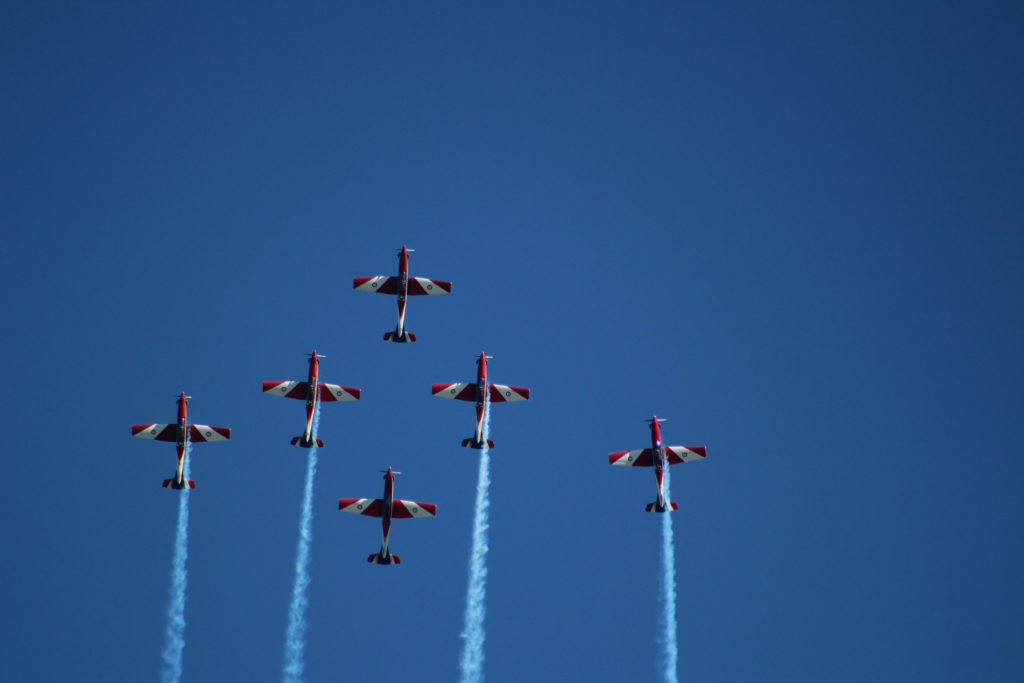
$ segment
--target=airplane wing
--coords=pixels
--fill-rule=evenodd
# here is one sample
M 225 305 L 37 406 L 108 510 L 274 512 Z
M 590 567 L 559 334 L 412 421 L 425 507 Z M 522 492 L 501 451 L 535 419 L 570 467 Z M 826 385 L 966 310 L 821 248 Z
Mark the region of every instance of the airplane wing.
M 413 501 L 396 499 L 392 501 L 392 514 L 393 518 L 431 517 L 436 516 L 436 504 L 424 503 Z
M 683 462 L 690 462 L 695 460 L 704 459 L 706 456 L 706 446 L 667 446 L 665 450 L 667 462 L 671 465 Z
M 396 294 L 398 278 L 394 276 L 374 276 L 372 277 L 356 277 L 353 281 L 353 288 L 358 290 L 386 294 Z
M 407 283 L 408 295 L 432 295 L 447 294 L 451 293 L 452 287 L 451 282 L 442 281 L 419 277 L 409 277 Z
M 263 392 L 273 395 L 296 399 L 305 400 L 307 389 L 307 383 L 302 381 L 263 381 Z
M 476 383 L 440 383 L 438 384 L 432 384 L 432 392 L 434 396 L 467 401 L 476 401 Z
M 203 442 L 221 441 L 230 439 L 231 435 L 231 429 L 229 428 L 197 424 L 189 424 L 189 440 L 194 443 Z
M 319 383 L 321 401 L 327 402 L 360 400 L 361 395 L 361 389 L 325 383 Z
M 352 498 L 341 498 L 339 501 L 339 510 L 351 513 L 379 517 L 383 516 L 381 510 L 384 502 L 380 499 Z
M 530 389 L 496 384 L 489 384 L 489 398 L 492 403 L 496 402 L 519 401 L 528 400 L 530 395 Z
M 134 437 L 173 442 L 177 440 L 177 425 L 167 424 L 136 424 L 132 426 L 132 436 Z
M 609 454 L 609 461 L 611 465 L 632 466 L 643 466 L 648 467 L 653 466 L 652 451 L 650 448 L 640 449 L 613 453 Z

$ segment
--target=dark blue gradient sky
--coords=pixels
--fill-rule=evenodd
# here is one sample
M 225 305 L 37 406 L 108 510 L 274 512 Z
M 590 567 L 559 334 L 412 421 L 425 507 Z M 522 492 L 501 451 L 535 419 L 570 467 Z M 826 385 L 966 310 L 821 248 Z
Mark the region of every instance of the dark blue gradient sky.
M 1022 10 L 1017 3 L 508 3 L 306 4 L 10 3 L 0 11 L 0 116 L 5 464 L 2 580 L 4 679 L 23 681 L 144 681 L 159 673 L 177 499 L 159 483 L 174 472 L 173 446 L 129 439 L 131 423 L 173 421 L 175 393 L 190 392 L 194 421 L 233 427 L 232 442 L 194 448 L 184 680 L 279 681 L 306 456 L 288 441 L 302 430 L 303 405 L 260 395 L 261 380 L 305 378 L 304 352 L 321 350 L 323 380 L 364 389 L 362 402 L 324 406 L 314 508 L 307 666 L 308 680 L 453 680 L 457 675 L 478 454 L 458 445 L 473 429 L 472 405 L 430 398 L 430 383 L 473 380 L 475 354 L 490 353 L 492 381 L 532 388 L 530 403 L 495 406 L 485 674 L 488 682 L 656 680 L 659 521 L 643 511 L 655 494 L 651 473 L 608 467 L 607 453 L 646 445 L 645 417 L 664 415 L 666 443 L 708 445 L 707 461 L 673 467 L 681 681 L 1019 680 L 1024 677 L 1022 327 Z M 379 525 L 337 512 L 336 498 L 380 495 L 380 468 L 401 469 L 396 495 L 439 504 L 436 520 L 396 521 L 391 542 L 403 565 L 379 568 L 364 561 L 379 545 Z M 393 274 L 399 245 L 413 246 L 412 274 L 455 282 L 452 296 L 411 299 L 406 325 L 421 341 L 400 347 L 380 340 L 394 324 L 394 299 L 351 291 L 353 276 Z

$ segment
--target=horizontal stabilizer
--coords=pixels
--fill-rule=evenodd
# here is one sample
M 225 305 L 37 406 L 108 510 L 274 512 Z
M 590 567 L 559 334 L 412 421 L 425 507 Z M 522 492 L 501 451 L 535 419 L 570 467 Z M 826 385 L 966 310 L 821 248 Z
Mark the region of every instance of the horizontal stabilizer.
M 310 441 L 306 441 L 303 436 L 292 437 L 291 444 L 306 448 L 311 448 L 315 441 L 316 447 L 323 447 L 324 443 L 322 439 L 317 438 Z
M 169 479 L 165 479 L 161 485 L 165 488 L 170 488 L 180 490 L 185 488 L 185 486 L 177 484 L 174 478 Z M 188 488 L 193 489 L 196 487 L 194 480 L 188 479 L 187 484 Z
M 383 565 L 401 564 L 400 557 L 394 553 L 384 557 L 380 552 L 369 555 L 368 562 Z
M 483 449 L 483 441 L 477 441 L 474 436 L 473 438 L 464 439 L 462 442 L 462 446 L 477 449 Z M 495 447 L 494 441 L 489 439 L 486 442 L 489 449 Z
M 404 331 L 400 336 L 395 332 L 388 332 L 384 334 L 383 339 L 386 341 L 390 341 L 398 343 L 416 342 L 416 335 L 408 331 Z
M 651 512 L 652 511 L 662 513 L 672 511 L 678 509 L 678 504 L 674 501 L 669 501 L 668 505 L 659 507 L 657 501 L 650 503 L 646 506 L 646 512 Z

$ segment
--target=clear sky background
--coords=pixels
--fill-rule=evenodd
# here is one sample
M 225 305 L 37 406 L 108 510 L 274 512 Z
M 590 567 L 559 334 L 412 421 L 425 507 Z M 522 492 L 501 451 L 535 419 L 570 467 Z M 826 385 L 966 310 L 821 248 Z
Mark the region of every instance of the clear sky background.
M 0 595 L 5 680 L 142 681 L 159 675 L 177 498 L 159 484 L 174 472 L 174 445 L 128 438 L 131 423 L 173 421 L 175 393 L 189 392 L 193 421 L 233 428 L 231 442 L 195 446 L 184 680 L 279 680 L 306 459 L 288 440 L 302 431 L 303 404 L 261 395 L 262 380 L 305 379 L 305 352 L 321 350 L 323 380 L 364 389 L 362 402 L 324 406 L 314 512 L 307 664 L 308 680 L 452 680 L 457 677 L 478 453 L 458 446 L 473 430 L 472 404 L 430 398 L 430 383 L 474 379 L 473 354 L 490 353 L 492 381 L 532 388 L 530 403 L 495 406 L 485 674 L 488 682 L 657 680 L 658 539 L 651 471 L 608 467 L 607 452 L 646 446 L 648 416 L 664 416 L 666 443 L 709 446 L 707 460 L 673 467 L 681 681 L 1021 680 L 1024 676 L 1024 552 L 1022 178 L 1021 6 L 1017 3 L 507 3 L 270 4 L 266 3 L 8 3 L 0 12 L 0 113 L 5 477 Z M 380 541 L 379 521 L 338 513 L 337 497 L 380 496 L 385 467 L 401 470 L 396 495 L 439 504 L 437 519 L 395 521 L 391 540 L 401 567 L 368 565 Z M 453 281 L 452 296 L 410 299 L 407 326 L 421 341 L 402 346 L 380 340 L 395 323 L 395 299 L 352 291 L 352 277 L 395 273 L 399 246 L 412 246 L 411 274 Z

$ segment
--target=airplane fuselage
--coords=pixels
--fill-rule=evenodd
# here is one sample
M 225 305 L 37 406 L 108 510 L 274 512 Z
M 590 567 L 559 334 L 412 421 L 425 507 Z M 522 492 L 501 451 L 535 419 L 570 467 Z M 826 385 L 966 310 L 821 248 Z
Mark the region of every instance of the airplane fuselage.
M 404 321 L 408 291 L 408 253 L 407 249 L 404 245 L 399 255 L 399 261 L 398 284 L 396 294 L 397 298 L 398 314 L 397 335 L 400 339 L 404 333 Z
M 385 483 L 384 494 L 382 500 L 383 509 L 381 510 L 382 526 L 382 545 L 380 553 L 380 557 L 387 558 L 389 555 L 388 546 L 393 510 L 394 490 L 394 473 L 390 466 L 385 476 Z
M 654 416 L 652 421 L 651 430 L 651 437 L 652 463 L 656 479 L 657 491 L 657 506 L 659 510 L 664 509 L 666 504 L 664 492 L 664 468 L 665 464 L 664 449 L 661 441 L 660 426 L 657 417 Z
M 176 487 L 184 487 L 184 457 L 187 446 L 189 433 L 187 421 L 187 398 L 183 391 L 178 399 L 177 442 L 176 441 L 177 457 L 177 466 L 174 483 Z
M 309 444 L 312 440 L 313 422 L 317 403 L 319 399 L 318 366 L 318 356 L 315 349 L 309 360 L 309 371 L 307 383 L 306 400 L 306 425 L 303 437 L 303 442 Z
M 476 429 L 475 438 L 478 443 L 481 442 L 483 437 L 482 432 L 486 398 L 488 389 L 487 384 L 487 356 L 482 352 L 478 363 L 478 370 L 476 400 Z

